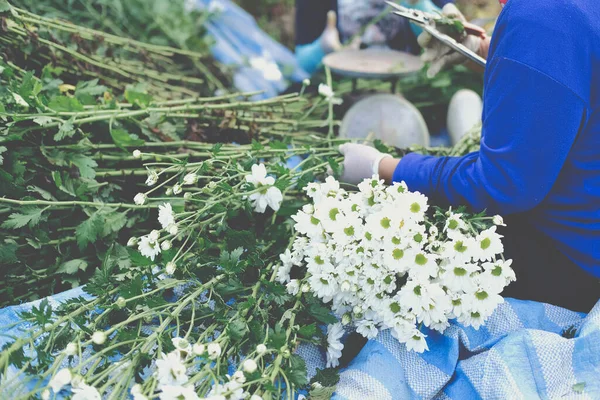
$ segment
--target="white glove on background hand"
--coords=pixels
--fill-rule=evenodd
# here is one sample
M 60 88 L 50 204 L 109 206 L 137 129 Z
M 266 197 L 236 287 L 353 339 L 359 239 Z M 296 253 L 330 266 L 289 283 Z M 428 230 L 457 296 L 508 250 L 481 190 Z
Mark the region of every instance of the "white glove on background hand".
M 385 158 L 391 158 L 391 155 L 382 153 L 372 147 L 366 145 L 350 143 L 346 143 L 339 147 L 340 154 L 344 155 L 343 172 L 340 181 L 351 184 L 359 184 L 365 179 L 371 178 L 374 175 L 379 173 L 379 163 Z
M 462 55 L 454 51 L 450 48 L 434 38 L 428 32 L 423 32 L 418 38 L 418 43 L 425 51 L 422 56 L 422 61 L 431 63 L 427 73 L 428 77 L 432 78 L 438 74 L 445 67 L 464 63 L 467 59 Z M 482 38 L 472 35 L 468 35 L 462 42 L 464 46 L 481 55 Z M 466 23 L 464 15 L 458 9 L 455 5 L 450 3 L 443 7 L 442 14 L 447 17 L 453 19 L 458 19 Z
M 327 24 L 325 29 L 320 39 L 321 45 L 325 53 L 328 54 L 332 52 L 340 50 L 342 46 L 340 39 L 340 35 L 337 26 L 337 15 L 335 11 L 329 11 L 327 15 Z

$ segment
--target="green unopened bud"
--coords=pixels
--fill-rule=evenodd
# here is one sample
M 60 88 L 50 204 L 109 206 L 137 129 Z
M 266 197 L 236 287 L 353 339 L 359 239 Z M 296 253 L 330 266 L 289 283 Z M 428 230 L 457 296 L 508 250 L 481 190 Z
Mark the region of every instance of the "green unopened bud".
M 349 313 L 345 313 L 342 317 L 342 321 L 341 321 L 343 325 L 347 325 L 351 323 L 352 319 L 351 315 Z
M 115 303 L 117 307 L 121 309 L 125 307 L 126 305 L 126 299 L 123 297 L 121 296 L 117 298 L 116 303 Z

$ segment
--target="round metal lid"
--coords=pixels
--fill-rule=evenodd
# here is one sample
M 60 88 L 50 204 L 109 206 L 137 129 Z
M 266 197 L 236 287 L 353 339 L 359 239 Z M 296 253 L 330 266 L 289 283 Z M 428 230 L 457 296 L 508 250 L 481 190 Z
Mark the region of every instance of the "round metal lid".
M 340 136 L 344 138 L 359 139 L 367 138 L 372 133 L 375 139 L 380 139 L 386 144 L 400 148 L 407 148 L 414 145 L 429 146 L 430 138 L 427 126 L 421 114 L 415 106 L 400 96 L 389 94 L 376 94 L 365 98 L 359 101 L 350 108 L 343 119 L 340 130 Z
M 404 52 L 387 49 L 365 49 L 363 50 L 346 50 L 332 53 L 326 56 L 323 61 L 324 65 L 328 66 L 333 72 L 343 76 L 354 78 L 373 79 L 382 79 L 397 78 L 413 74 L 421 70 L 424 65 L 420 57 Z

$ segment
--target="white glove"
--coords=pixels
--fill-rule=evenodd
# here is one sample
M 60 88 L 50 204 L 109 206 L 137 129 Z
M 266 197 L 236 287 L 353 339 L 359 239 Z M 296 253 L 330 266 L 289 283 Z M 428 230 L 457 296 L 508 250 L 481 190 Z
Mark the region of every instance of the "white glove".
M 423 61 L 431 63 L 427 73 L 428 77 L 432 78 L 438 74 L 445 67 L 464 63 L 467 59 L 462 55 L 454 51 L 450 48 L 433 37 L 428 32 L 423 32 L 418 38 L 418 43 L 425 50 L 422 56 Z M 462 42 L 463 45 L 478 54 L 481 53 L 482 38 L 472 35 L 468 35 Z M 458 9 L 454 4 L 451 3 L 444 6 L 442 10 L 442 14 L 447 17 L 453 19 L 458 19 L 466 23 L 464 15 Z
M 370 146 L 360 144 L 346 143 L 339 147 L 340 154 L 344 155 L 343 172 L 341 177 L 341 181 L 351 184 L 356 184 L 360 183 L 364 180 L 370 178 L 374 175 L 379 173 L 379 165 L 382 160 L 386 158 L 391 158 L 391 155 L 382 153 Z
M 327 24 L 325 29 L 320 38 L 321 45 L 325 53 L 328 54 L 332 52 L 340 50 L 342 46 L 340 39 L 340 35 L 337 26 L 337 15 L 335 11 L 329 11 L 327 15 Z

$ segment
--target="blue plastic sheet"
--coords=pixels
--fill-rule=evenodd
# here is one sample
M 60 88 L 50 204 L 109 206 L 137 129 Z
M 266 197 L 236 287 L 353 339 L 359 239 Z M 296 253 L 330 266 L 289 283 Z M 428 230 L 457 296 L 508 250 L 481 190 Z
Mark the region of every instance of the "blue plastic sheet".
M 253 17 L 229 0 L 197 0 L 197 7 L 214 11 L 214 16 L 207 22 L 206 27 L 215 43 L 211 50 L 215 59 L 221 63 L 235 68 L 234 85 L 241 92 L 264 91 L 265 93 L 257 98 L 266 98 L 275 96 L 286 89 L 290 82 L 299 82 L 308 77 L 307 73 L 300 67 L 293 53 L 260 29 Z M 277 80 L 277 74 L 273 70 L 273 62 L 278 67 L 281 77 Z

